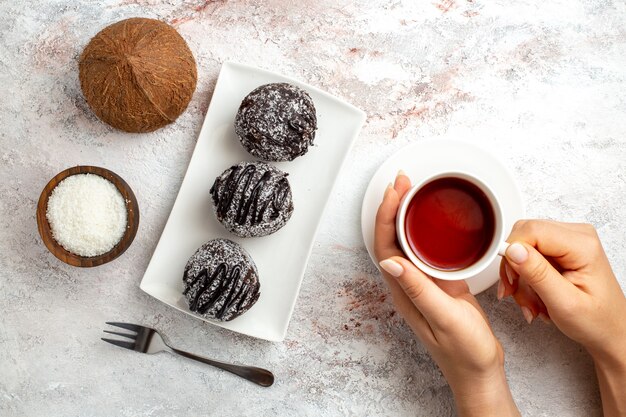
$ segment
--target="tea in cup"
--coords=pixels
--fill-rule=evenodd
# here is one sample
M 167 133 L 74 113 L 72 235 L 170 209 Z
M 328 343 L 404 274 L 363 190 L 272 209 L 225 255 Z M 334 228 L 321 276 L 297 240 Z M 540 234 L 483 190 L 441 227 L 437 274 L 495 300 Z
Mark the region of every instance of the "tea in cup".
M 497 198 L 488 186 L 474 176 L 460 172 L 444 172 L 426 179 L 415 185 L 406 193 L 399 207 L 396 219 L 397 237 L 401 247 L 409 259 L 422 271 L 435 278 L 450 280 L 462 280 L 476 275 L 486 269 L 493 261 L 498 254 L 503 255 L 508 245 L 504 240 L 503 214 Z

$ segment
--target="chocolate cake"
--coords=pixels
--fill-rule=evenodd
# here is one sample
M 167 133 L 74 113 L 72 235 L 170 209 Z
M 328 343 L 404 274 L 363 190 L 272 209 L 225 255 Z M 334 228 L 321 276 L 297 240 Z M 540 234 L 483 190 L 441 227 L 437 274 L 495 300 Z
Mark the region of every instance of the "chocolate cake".
M 201 246 L 189 260 L 186 265 L 183 277 L 184 289 L 183 294 L 188 301 L 189 309 L 208 318 L 224 321 L 229 321 L 241 315 L 251 308 L 258 299 L 260 286 L 257 269 L 249 254 L 238 244 L 226 239 L 213 239 Z
M 294 211 L 291 188 L 286 173 L 271 165 L 261 162 L 242 162 L 224 171 L 215 181 L 210 191 L 216 216 L 226 229 L 241 237 L 258 237 L 268 235 L 275 232 L 285 225 Z
M 290 161 L 306 153 L 313 142 L 317 125 L 316 111 L 313 101 L 307 92 L 300 88 L 287 83 L 274 83 L 260 86 L 247 95 L 240 105 L 235 121 L 235 131 L 245 149 L 254 156 L 266 161 Z

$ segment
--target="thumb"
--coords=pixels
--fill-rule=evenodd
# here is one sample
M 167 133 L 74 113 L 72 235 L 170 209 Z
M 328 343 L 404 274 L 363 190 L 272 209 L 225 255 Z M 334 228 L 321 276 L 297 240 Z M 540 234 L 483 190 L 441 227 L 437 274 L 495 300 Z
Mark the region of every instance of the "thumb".
M 572 297 L 577 297 L 577 290 L 575 286 L 561 275 L 543 255 L 530 245 L 518 242 L 510 245 L 506 251 L 506 259 L 513 270 L 519 274 L 520 279 L 524 279 L 526 283 L 532 287 L 542 300 L 548 309 L 561 307 L 564 303 L 571 302 Z
M 427 321 L 433 326 L 443 327 L 446 320 L 449 315 L 452 298 L 436 285 L 431 278 L 415 267 L 410 261 L 398 256 L 396 256 L 383 260 L 379 264 L 382 268 L 396 279 L 401 288 L 414 305 L 422 314 Z

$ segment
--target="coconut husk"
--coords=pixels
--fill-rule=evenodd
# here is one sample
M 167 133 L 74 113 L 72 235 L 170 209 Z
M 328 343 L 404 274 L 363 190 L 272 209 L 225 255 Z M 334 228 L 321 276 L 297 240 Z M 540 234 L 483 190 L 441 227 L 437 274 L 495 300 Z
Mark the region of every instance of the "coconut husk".
M 80 56 L 79 65 L 79 76 L 82 90 L 88 104 L 100 119 L 116 128 L 129 132 L 151 132 L 172 122 L 186 109 L 196 87 L 197 75 L 195 60 L 185 41 L 173 27 L 158 20 L 143 18 L 131 18 L 113 24 L 105 28 L 93 37 Z

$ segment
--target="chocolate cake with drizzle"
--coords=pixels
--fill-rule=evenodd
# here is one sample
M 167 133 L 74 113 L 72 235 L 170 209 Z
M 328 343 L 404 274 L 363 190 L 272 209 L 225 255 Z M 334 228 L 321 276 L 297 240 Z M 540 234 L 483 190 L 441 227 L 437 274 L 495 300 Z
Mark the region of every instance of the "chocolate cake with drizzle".
M 294 209 L 291 188 L 286 173 L 275 167 L 262 162 L 242 162 L 227 169 L 216 179 L 210 191 L 216 216 L 226 229 L 241 237 L 258 237 L 271 234 L 283 227 L 291 216 Z
M 290 161 L 306 153 L 309 146 L 313 144 L 317 127 L 316 111 L 313 101 L 307 92 L 296 86 L 286 83 L 273 83 L 260 86 L 247 95 L 242 102 L 235 119 L 235 131 L 245 149 L 254 156 L 265 161 Z
M 229 321 L 241 315 L 251 308 L 258 299 L 260 286 L 257 269 L 249 254 L 238 243 L 225 239 L 213 239 L 201 246 L 189 260 L 186 265 L 183 277 L 184 289 L 183 294 L 187 299 L 190 310 L 211 319 L 216 319 L 222 321 Z

